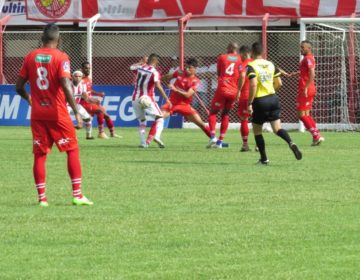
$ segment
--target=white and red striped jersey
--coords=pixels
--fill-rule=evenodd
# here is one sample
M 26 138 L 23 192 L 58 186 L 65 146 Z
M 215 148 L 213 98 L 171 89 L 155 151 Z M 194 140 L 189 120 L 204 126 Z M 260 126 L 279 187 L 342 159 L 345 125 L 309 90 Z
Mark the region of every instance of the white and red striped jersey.
M 81 97 L 84 92 L 87 92 L 87 87 L 86 83 L 82 82 L 80 82 L 76 87 L 73 83 L 72 87 L 73 89 L 73 94 L 75 101 L 76 104 L 79 104 L 81 100 Z
M 160 75 L 158 71 L 152 66 L 148 65 L 141 65 L 143 66 L 139 66 L 136 70 L 137 75 L 136 73 L 135 87 L 132 98 L 133 101 L 139 98 L 144 95 L 150 96 L 149 97 L 153 100 L 154 100 L 154 91 L 155 83 L 159 81 L 160 79 Z

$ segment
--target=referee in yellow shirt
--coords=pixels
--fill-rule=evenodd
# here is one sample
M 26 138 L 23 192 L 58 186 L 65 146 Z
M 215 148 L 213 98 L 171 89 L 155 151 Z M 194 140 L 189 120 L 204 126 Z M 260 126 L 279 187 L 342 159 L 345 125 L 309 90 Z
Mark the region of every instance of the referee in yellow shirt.
M 281 110 L 278 96 L 275 94 L 282 84 L 280 76 L 281 74 L 279 70 L 275 67 L 273 63 L 262 58 L 263 54 L 263 49 L 260 43 L 257 42 L 252 45 L 252 56 L 254 60 L 247 65 L 247 75 L 250 81 L 249 101 L 248 108 L 250 114 L 252 114 L 252 122 L 255 139 L 261 157 L 258 163 L 265 165 L 269 164 L 265 149 L 265 142 L 262 133 L 262 127 L 265 122 L 270 122 L 273 130 L 277 135 L 287 142 L 290 148 L 293 152 L 297 160 L 301 159 L 302 155 L 296 144 L 293 143 L 287 131 L 281 128 L 280 115 Z

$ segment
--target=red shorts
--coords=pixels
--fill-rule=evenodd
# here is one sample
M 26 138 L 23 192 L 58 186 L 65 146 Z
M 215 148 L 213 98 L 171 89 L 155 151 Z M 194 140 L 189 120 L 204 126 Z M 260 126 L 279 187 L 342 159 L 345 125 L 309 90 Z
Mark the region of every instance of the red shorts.
M 309 96 L 305 97 L 303 91 L 303 90 L 300 89 L 298 93 L 297 100 L 297 111 L 304 111 L 311 110 L 314 98 L 316 91 L 314 90 L 308 90 L 307 95 Z
M 56 121 L 40 120 L 31 120 L 31 126 L 33 138 L 33 154 L 41 154 L 50 152 L 54 142 L 58 148 L 59 151 L 62 152 L 72 150 L 78 148 L 78 144 L 76 136 L 76 132 L 73 124 L 70 118 Z
M 160 108 L 165 111 L 170 112 L 170 114 L 177 113 L 178 113 L 184 116 L 195 115 L 199 113 L 189 104 L 173 104 L 171 110 L 168 104 L 165 104 Z
M 99 105 L 87 102 L 82 100 L 80 103 L 91 116 L 93 116 L 100 111 L 101 111 L 101 109 Z
M 239 101 L 239 105 L 238 109 L 237 114 L 240 118 L 245 119 L 250 117 L 250 115 L 248 111 L 248 99 L 240 99 Z
M 236 93 L 232 94 L 228 93 L 226 94 L 222 91 L 218 89 L 216 91 L 211 103 L 211 110 L 214 111 L 218 111 L 224 109 L 230 110 L 232 109 L 235 102 L 236 97 Z

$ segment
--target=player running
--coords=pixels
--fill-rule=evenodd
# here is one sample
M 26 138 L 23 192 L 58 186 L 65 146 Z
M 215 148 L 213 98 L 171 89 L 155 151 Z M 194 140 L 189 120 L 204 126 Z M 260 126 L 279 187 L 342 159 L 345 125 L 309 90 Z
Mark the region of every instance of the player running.
M 43 31 L 42 40 L 43 46 L 29 53 L 25 58 L 16 83 L 16 90 L 20 96 L 26 100 L 32 108 L 31 113 L 31 127 L 33 138 L 33 145 L 34 161 L 33 172 L 39 200 L 39 205 L 46 208 L 48 204 L 45 192 L 46 188 L 46 169 L 45 165 L 47 156 L 55 142 L 60 152 L 67 152 L 68 173 L 71 179 L 73 192 L 73 198 L 72 203 L 76 205 L 93 205 L 93 203 L 84 196 L 81 191 L 81 178 L 82 174 L 79 156 L 79 149 L 75 130 L 66 106 L 67 101 L 72 109 L 79 127 L 82 125 L 82 120 L 73 97 L 70 79 L 70 63 L 68 55 L 58 50 L 57 47 L 59 43 L 60 33 L 58 25 L 52 23 L 47 25 Z M 25 85 L 28 80 L 30 84 L 31 96 L 25 91 Z
M 205 125 L 197 111 L 191 106 L 193 96 L 196 92 L 200 82 L 196 75 L 196 70 L 198 63 L 195 58 L 190 58 L 186 60 L 185 71 L 180 70 L 176 71 L 172 74 L 167 74 L 161 79 L 168 84 L 171 91 L 170 94 L 170 103 L 163 105 L 161 109 L 164 119 L 168 117 L 174 113 L 178 113 L 184 116 L 187 120 L 192 122 L 202 129 L 205 134 L 210 138 L 210 132 L 209 127 Z M 169 84 L 169 81 L 174 78 L 176 79 L 174 84 Z
M 239 89 L 235 99 L 239 101 L 238 109 L 237 113 L 240 119 L 240 132 L 242 139 L 242 146 L 240 150 L 241 152 L 245 152 L 250 151 L 248 144 L 248 137 L 249 133 L 248 120 L 250 116 L 248 110 L 249 85 L 249 80 L 246 74 L 246 69 L 249 62 L 254 61 L 251 57 L 251 49 L 247 46 L 244 45 L 240 47 L 239 51 L 242 61 L 242 65 L 240 66 L 240 70 Z
M 229 122 L 229 115 L 228 115 L 234 104 L 238 90 L 239 71 L 242 61 L 240 56 L 237 52 L 238 47 L 237 43 L 230 43 L 227 47 L 227 53 L 219 56 L 217 60 L 217 69 L 218 83 L 216 91 L 211 103 L 211 108 L 208 120 L 211 134 L 211 138 L 207 147 L 223 148 L 223 140 L 227 131 Z M 216 137 L 216 114 L 221 111 L 221 120 L 220 135 L 218 139 Z
M 77 70 L 73 72 L 72 77 L 72 86 L 74 97 L 75 102 L 79 113 L 81 117 L 85 124 L 86 130 L 86 139 L 89 140 L 93 140 L 94 138 L 92 135 L 92 119 L 89 113 L 84 109 L 80 103 L 81 99 L 86 92 L 86 85 L 80 81 L 82 81 L 83 74 L 81 70 Z M 68 103 L 67 105 L 67 109 L 69 113 L 73 112 L 72 108 Z
M 136 117 L 139 122 L 139 127 L 140 147 L 147 148 L 153 139 L 158 144 L 160 148 L 165 148 L 164 144 L 161 140 L 160 137 L 164 124 L 163 114 L 154 99 L 154 88 L 156 87 L 171 109 L 171 103 L 166 95 L 164 90 L 161 84 L 160 75 L 156 68 L 159 64 L 159 56 L 156 54 L 152 54 L 147 58 L 147 63 L 135 64 L 129 67 L 132 71 L 136 71 L 136 78 L 134 91 L 132 97 L 132 104 Z M 155 120 L 149 132 L 149 136 L 145 140 L 146 128 L 146 114 Z
M 93 97 L 93 96 L 102 98 L 105 94 L 102 92 L 95 92 L 92 88 L 92 81 L 89 76 L 91 67 L 89 62 L 82 62 L 83 81 L 87 87 L 87 95 L 82 99 L 80 103 L 87 111 L 91 116 L 97 115 L 98 127 L 99 133 L 98 138 L 104 139 L 108 139 L 108 137 L 104 131 L 104 118 L 105 120 L 110 132 L 110 137 L 120 138 L 122 137 L 115 133 L 115 128 L 113 122 L 110 117 L 106 112 L 105 107 L 101 106 L 99 99 Z
M 278 96 L 275 94 L 282 84 L 280 76 L 280 71 L 276 68 L 272 62 L 263 59 L 263 49 L 260 43 L 254 43 L 252 46 L 252 56 L 255 60 L 248 63 L 247 70 L 247 75 L 250 81 L 249 100 L 248 110 L 252 115 L 252 122 L 255 139 L 261 157 L 258 163 L 266 166 L 269 162 L 266 154 L 265 147 L 265 142 L 262 133 L 262 127 L 265 122 L 270 122 L 273 130 L 279 137 L 286 141 L 290 148 L 293 152 L 297 160 L 301 160 L 302 155 L 296 144 L 293 143 L 287 131 L 281 128 L 280 113 L 281 110 Z

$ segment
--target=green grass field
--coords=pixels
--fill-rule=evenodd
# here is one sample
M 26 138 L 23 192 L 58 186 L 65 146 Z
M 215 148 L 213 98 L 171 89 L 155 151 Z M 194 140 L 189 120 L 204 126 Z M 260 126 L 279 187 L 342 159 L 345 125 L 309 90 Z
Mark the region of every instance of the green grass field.
M 146 150 L 138 149 L 137 129 L 118 129 L 123 139 L 84 141 L 84 131 L 77 132 L 80 139 L 84 193 L 96 203 L 93 207 L 75 207 L 71 205 L 71 188 L 66 169 L 65 155 L 54 150 L 48 157 L 47 170 L 47 194 L 50 206 L 44 210 L 38 207 L 32 172 L 31 135 L 29 128 L 0 127 L 1 186 L 0 207 L 0 279 L 303 279 L 360 279 L 360 198 L 359 185 L 360 133 L 324 133 L 326 141 L 321 147 L 310 147 L 310 134 L 291 133 L 293 138 L 303 151 L 303 160 L 297 162 L 283 141 L 269 133 L 264 134 L 271 165 L 267 167 L 254 165 L 259 158 L 256 152 L 239 153 L 240 141 L 237 131 L 229 131 L 226 141 L 232 145 L 227 150 L 205 150 L 207 140 L 199 130 L 165 130 L 163 136 L 167 149 L 161 150 L 153 146 Z M 249 142 L 254 146 L 253 134 Z

